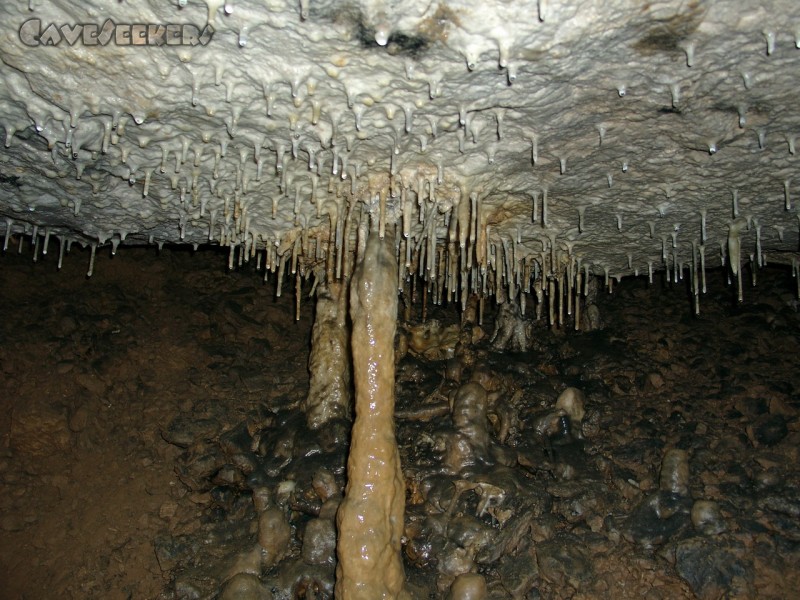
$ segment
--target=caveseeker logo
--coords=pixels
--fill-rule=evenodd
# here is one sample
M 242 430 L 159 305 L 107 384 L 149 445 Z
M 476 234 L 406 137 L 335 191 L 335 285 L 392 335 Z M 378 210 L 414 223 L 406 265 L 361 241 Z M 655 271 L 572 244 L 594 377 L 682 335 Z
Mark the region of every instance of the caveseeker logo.
M 51 24 L 43 25 L 40 19 L 30 19 L 22 24 L 19 30 L 20 41 L 29 46 L 57 46 L 63 42 L 71 46 L 81 42 L 84 46 L 104 46 L 112 42 L 119 46 L 154 46 L 171 45 L 192 46 L 209 44 L 215 30 L 209 24 L 202 30 L 192 24 L 116 24 L 109 18 L 102 25 L 94 24 L 57 25 Z

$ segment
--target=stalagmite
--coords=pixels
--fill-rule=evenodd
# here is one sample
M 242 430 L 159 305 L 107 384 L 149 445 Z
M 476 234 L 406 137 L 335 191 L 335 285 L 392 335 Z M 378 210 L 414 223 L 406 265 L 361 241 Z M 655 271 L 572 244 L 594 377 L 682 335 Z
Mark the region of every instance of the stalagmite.
M 394 340 L 397 319 L 396 268 L 393 233 L 381 240 L 374 229 L 368 239 L 364 257 L 353 274 L 350 299 L 354 380 L 355 386 L 355 416 L 347 468 L 348 481 L 344 499 L 337 514 L 338 537 L 336 579 L 336 597 L 347 600 L 405 599 L 410 597 L 404 589 L 404 571 L 400 552 L 404 521 L 405 488 L 394 430 Z

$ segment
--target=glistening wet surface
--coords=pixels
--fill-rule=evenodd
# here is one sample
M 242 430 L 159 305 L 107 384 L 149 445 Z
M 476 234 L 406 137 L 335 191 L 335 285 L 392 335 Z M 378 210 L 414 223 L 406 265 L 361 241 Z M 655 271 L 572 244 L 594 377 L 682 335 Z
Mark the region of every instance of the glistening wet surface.
M 411 346 L 396 368 L 397 434 L 407 490 L 403 558 L 409 592 L 420 598 L 788 598 L 800 587 L 800 477 L 798 470 L 800 391 L 797 356 L 800 328 L 794 282 L 787 268 L 759 270 L 757 288 L 746 287 L 742 305 L 720 271 L 711 272 L 699 317 L 694 316 L 686 285 L 628 279 L 596 300 L 604 327 L 588 332 L 552 328 L 533 319 L 534 302 L 528 299 L 527 352 L 492 351 L 493 307 L 488 301 L 483 325 L 462 326 L 456 307 L 428 307 L 426 323 L 418 300 L 404 326 Z M 275 277 L 265 283 L 249 266 L 227 274 L 225 257 L 217 253 L 127 248 L 112 259 L 99 254 L 92 279 L 86 280 L 84 254 L 76 246 L 59 274 L 49 253 L 36 264 L 12 252 L 0 258 L 2 410 L 0 570 L 7 598 L 332 598 L 335 568 L 335 514 L 345 481 L 349 423 L 336 420 L 315 433 L 307 429 L 299 407 L 308 390 L 307 358 L 314 301 L 304 298 L 298 323 L 291 294 L 275 299 Z

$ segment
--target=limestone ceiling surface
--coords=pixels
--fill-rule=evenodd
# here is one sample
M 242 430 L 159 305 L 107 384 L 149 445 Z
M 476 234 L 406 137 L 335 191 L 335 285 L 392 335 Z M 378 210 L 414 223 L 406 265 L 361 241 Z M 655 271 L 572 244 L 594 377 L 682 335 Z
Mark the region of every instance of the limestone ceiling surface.
M 289 261 L 302 268 L 326 258 L 331 275 L 349 248 L 362 247 L 369 216 L 382 228 L 398 224 L 398 255 L 408 268 L 430 276 L 445 263 L 475 288 L 486 269 L 500 272 L 503 281 L 559 272 L 564 264 L 614 276 L 696 265 L 700 254 L 707 265 L 717 265 L 740 248 L 742 260 L 797 253 L 800 191 L 800 4 L 795 0 L 591 1 L 318 1 L 192 0 L 123 2 L 34 0 L 0 3 L 0 123 L 5 138 L 0 157 L 0 230 L 101 246 L 166 241 L 229 246 L 247 258 L 263 251 L 268 267 Z

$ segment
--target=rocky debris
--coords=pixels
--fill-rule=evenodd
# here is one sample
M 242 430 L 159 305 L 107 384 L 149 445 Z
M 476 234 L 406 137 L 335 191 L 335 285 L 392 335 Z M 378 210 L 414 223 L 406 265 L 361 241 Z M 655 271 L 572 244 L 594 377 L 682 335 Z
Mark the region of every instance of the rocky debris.
M 698 598 L 708 600 L 724 597 L 735 597 L 748 598 L 755 597 L 753 562 L 750 553 L 742 543 L 734 538 L 717 538 L 710 540 L 706 538 L 691 538 L 677 543 L 674 547 L 669 549 L 674 554 L 675 568 L 678 573 L 689 585 Z
M 11 422 L 10 437 L 10 445 L 16 451 L 33 457 L 38 456 L 47 456 L 66 451 L 71 447 L 73 440 L 66 411 L 50 406 L 44 401 L 18 408 L 14 413 Z
M 218 600 L 273 600 L 273 594 L 265 586 L 256 575 L 245 573 L 239 573 L 226 582 Z
M 473 593 L 491 598 L 791 598 L 798 588 L 800 489 L 796 350 L 797 312 L 765 307 L 786 325 L 754 330 L 754 316 L 712 286 L 701 319 L 685 319 L 683 290 L 627 282 L 596 298 L 608 327 L 597 332 L 553 332 L 529 314 L 537 340 L 525 353 L 497 353 L 485 339 L 468 347 L 457 341 L 451 358 L 421 360 L 410 353 L 397 365 L 398 435 L 403 463 L 407 498 L 403 553 L 408 584 L 424 598 Z M 141 334 L 158 333 L 168 351 L 153 361 L 153 338 L 119 345 L 107 331 L 124 296 L 92 290 L 83 301 L 72 295 L 75 327 L 63 339 L 50 301 L 29 308 L 45 326 L 16 333 L 3 321 L 0 370 L 6 398 L 23 400 L 12 415 L 57 414 L 57 428 L 24 430 L 38 446 L 14 445 L 25 438 L 6 412 L 7 445 L 0 454 L 2 533 L 23 560 L 7 573 L 24 572 L 29 595 L 39 579 L 62 597 L 109 598 L 123 583 L 131 597 L 192 598 L 332 598 L 335 575 L 334 518 L 344 485 L 349 422 L 338 418 L 313 431 L 298 410 L 307 365 L 300 334 L 290 341 L 286 324 L 256 325 L 259 306 L 280 307 L 250 284 L 221 303 L 211 274 L 189 272 L 202 290 L 183 290 L 169 278 L 141 293 L 162 289 L 190 312 L 184 320 L 174 319 L 165 299 L 156 315 L 144 303 L 119 315 L 160 323 Z M 41 374 L 40 353 L 45 344 L 56 344 L 60 362 L 72 367 L 51 380 Z M 106 388 L 102 398 L 71 377 L 80 372 L 100 374 Z M 460 317 L 441 306 L 430 314 L 446 330 Z M 268 348 L 286 358 L 285 364 L 264 368 Z M 92 301 L 108 316 L 95 319 L 85 313 Z M 138 506 L 125 505 L 114 490 L 135 495 Z M 87 369 L 87 357 L 98 354 L 98 339 L 106 356 Z M 64 432 L 64 446 L 56 445 L 52 433 Z M 158 467 L 165 471 L 162 479 L 146 477 Z M 88 549 L 75 557 L 75 539 Z M 82 476 L 76 466 L 92 457 Z M 5 285 L 4 294 L 25 287 Z M 475 328 L 457 323 L 462 334 Z
M 553 539 L 545 541 L 536 545 L 536 554 L 539 571 L 543 579 L 552 585 L 562 588 L 567 587 L 580 591 L 594 577 L 589 552 L 585 546 L 578 537 L 568 534 L 562 534 Z

